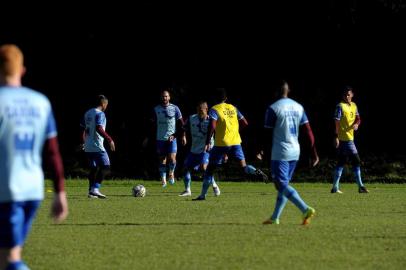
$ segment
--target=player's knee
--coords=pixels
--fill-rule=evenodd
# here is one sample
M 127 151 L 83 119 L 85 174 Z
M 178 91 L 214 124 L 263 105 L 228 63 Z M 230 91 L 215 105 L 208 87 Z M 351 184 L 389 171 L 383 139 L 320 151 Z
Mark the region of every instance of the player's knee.
M 282 192 L 288 185 L 287 183 L 280 181 L 276 180 L 275 182 L 274 180 L 274 184 L 277 191 Z
M 101 165 L 100 173 L 99 173 L 102 178 L 106 177 L 110 172 L 110 165 L 103 165 L 102 167 Z
M 354 155 L 352 159 L 352 165 L 355 167 L 359 167 L 361 165 L 361 161 L 359 155 Z

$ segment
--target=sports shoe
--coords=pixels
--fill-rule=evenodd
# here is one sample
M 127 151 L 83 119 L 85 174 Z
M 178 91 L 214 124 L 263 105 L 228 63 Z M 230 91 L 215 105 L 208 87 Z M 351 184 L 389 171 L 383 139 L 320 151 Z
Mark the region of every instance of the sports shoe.
M 89 198 L 95 198 L 106 199 L 106 196 L 99 191 L 100 190 L 96 188 L 92 190 L 91 190 L 88 195 Z
M 279 223 L 279 219 L 272 220 L 271 218 L 269 219 L 268 219 L 262 222 L 264 223 L 261 223 L 265 225 L 268 224 L 272 224 L 279 225 L 280 221 Z
M 217 186 L 213 186 L 213 191 L 215 196 L 220 196 L 221 193 L 219 187 Z
M 310 207 L 308 207 L 308 208 L 303 215 L 303 220 L 302 225 L 306 225 L 310 223 L 310 219 L 314 216 L 316 212 L 314 208 Z
M 360 186 L 362 187 L 359 187 L 359 193 L 369 193 L 368 189 L 364 186 Z
M 342 194 L 343 192 L 341 190 L 333 188 L 332 190 L 331 188 L 331 193 L 335 193 Z
M 269 182 L 269 178 L 268 178 L 267 174 L 265 174 L 262 170 L 258 169 L 255 171 L 255 175 L 260 177 L 263 181 L 267 183 Z
M 191 196 L 191 191 L 189 190 L 185 190 L 185 191 L 178 195 L 179 196 L 183 197 L 190 196 Z
M 167 185 L 167 183 L 166 179 L 161 179 L 162 188 L 165 188 Z
M 169 174 L 169 181 L 168 179 L 169 183 L 169 184 L 174 185 L 175 183 L 174 175 L 173 174 Z
M 198 196 L 198 197 L 191 200 L 196 201 L 200 201 L 205 200 L 205 197 L 201 196 Z

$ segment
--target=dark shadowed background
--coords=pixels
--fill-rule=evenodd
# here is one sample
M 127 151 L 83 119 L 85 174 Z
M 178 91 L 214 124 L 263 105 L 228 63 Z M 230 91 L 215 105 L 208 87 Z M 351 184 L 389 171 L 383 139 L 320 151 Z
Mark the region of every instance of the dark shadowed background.
M 265 109 L 273 100 L 271 92 L 277 88 L 279 80 L 286 79 L 290 83 L 293 97 L 304 105 L 314 130 L 321 158 L 332 158 L 333 113 L 335 105 L 340 99 L 340 91 L 346 85 L 353 85 L 362 121 L 356 140 L 361 156 L 374 155 L 403 156 L 405 149 L 402 112 L 405 83 L 406 42 L 404 36 L 406 28 L 406 0 L 390 1 L 322 0 L 309 3 L 286 1 L 263 4 L 213 4 L 166 5 L 148 4 L 122 5 L 115 3 L 82 6 L 48 7 L 48 11 L 35 12 L 27 7 L 22 14 L 19 9 L 12 10 L 3 16 L 0 31 L 0 43 L 17 43 L 25 53 L 27 70 L 24 80 L 25 84 L 46 94 L 51 99 L 58 123 L 60 142 L 67 168 L 83 167 L 83 154 L 74 151 L 80 140 L 79 123 L 84 112 L 91 107 L 95 96 L 102 93 L 109 98 L 110 104 L 106 113 L 108 121 L 107 131 L 115 138 L 117 150 L 111 157 L 115 171 L 129 177 L 143 175 L 146 160 L 153 160 L 153 146 L 146 150 L 141 148 L 141 142 L 145 134 L 145 124 L 151 110 L 159 101 L 159 90 L 166 86 L 173 87 L 172 101 L 179 106 L 184 116 L 194 113 L 195 103 L 202 98 L 211 101 L 211 92 L 217 87 L 225 87 L 229 93 L 229 101 L 235 104 L 250 122 L 250 127 L 242 133 L 248 159 L 252 159 L 258 147 L 258 135 L 261 130 Z

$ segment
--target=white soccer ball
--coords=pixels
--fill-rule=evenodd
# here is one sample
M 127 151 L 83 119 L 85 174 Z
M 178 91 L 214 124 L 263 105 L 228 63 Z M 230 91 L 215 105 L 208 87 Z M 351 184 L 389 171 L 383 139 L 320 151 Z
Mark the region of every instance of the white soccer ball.
M 134 186 L 132 189 L 132 193 L 134 197 L 145 197 L 146 193 L 146 188 L 142 185 L 141 184 Z

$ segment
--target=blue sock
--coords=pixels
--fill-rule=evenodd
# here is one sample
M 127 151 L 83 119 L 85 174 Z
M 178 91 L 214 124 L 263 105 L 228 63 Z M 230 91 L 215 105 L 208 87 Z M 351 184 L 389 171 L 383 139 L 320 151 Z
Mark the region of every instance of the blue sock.
M 243 168 L 245 173 L 248 174 L 252 175 L 255 174 L 256 168 L 251 165 L 247 165 L 247 166 Z
M 338 190 L 339 188 L 339 182 L 342 175 L 343 169 L 343 167 L 336 167 L 335 171 L 334 171 L 333 188 L 333 189 Z
M 187 170 L 185 174 L 184 179 L 185 190 L 190 190 L 191 178 L 191 174 L 189 170 Z
M 14 262 L 10 262 L 5 270 L 15 270 L 24 269 L 29 270 L 29 268 L 25 265 L 23 261 L 16 261 Z
M 159 170 L 160 176 L 162 179 L 166 179 L 166 164 L 160 164 L 159 166 Z
M 282 212 L 288 200 L 281 192 L 278 192 L 278 194 L 276 202 L 274 211 L 271 217 L 272 221 L 273 220 L 279 219 Z
M 355 179 L 359 187 L 362 187 L 363 185 L 363 183 L 361 177 L 361 170 L 359 166 L 355 167 L 354 166 L 353 172 L 354 170 Z
M 101 184 L 99 183 L 93 183 L 92 188 L 91 186 L 91 190 L 95 189 L 95 188 L 99 189 L 101 186 Z
M 308 206 L 301 198 L 297 191 L 292 187 L 288 185 L 282 192 L 283 195 L 287 197 L 293 204 L 300 209 L 300 211 L 304 213 L 308 208 Z
M 207 193 L 208 189 L 210 186 L 212 182 L 213 178 L 213 176 L 209 175 L 205 175 L 203 180 L 202 189 L 200 196 L 201 197 L 205 197 Z
M 174 173 L 176 166 L 176 162 L 174 163 L 170 162 L 169 165 L 169 173 L 172 174 Z

